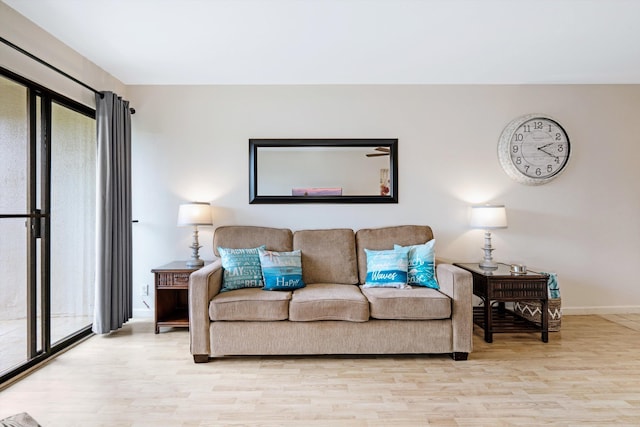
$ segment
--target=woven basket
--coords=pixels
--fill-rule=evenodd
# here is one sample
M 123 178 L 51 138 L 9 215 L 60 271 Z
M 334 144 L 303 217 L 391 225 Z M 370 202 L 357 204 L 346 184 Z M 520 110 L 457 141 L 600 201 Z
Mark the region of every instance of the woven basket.
M 541 324 L 541 305 L 540 301 L 519 301 L 514 303 L 513 311 L 526 319 L 534 322 L 539 325 Z M 549 299 L 549 326 L 548 330 L 552 332 L 559 331 L 561 326 L 562 311 L 561 308 L 561 298 L 557 298 L 553 299 Z

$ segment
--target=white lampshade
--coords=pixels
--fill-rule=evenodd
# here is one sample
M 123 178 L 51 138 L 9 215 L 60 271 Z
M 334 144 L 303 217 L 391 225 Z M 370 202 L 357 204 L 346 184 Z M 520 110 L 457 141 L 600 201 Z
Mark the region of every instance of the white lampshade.
M 506 210 L 504 205 L 478 205 L 478 206 L 471 206 L 470 225 L 473 228 L 489 229 L 506 228 L 507 224 Z
M 211 225 L 213 224 L 212 220 L 211 207 L 209 203 L 199 202 L 195 202 L 191 203 L 183 204 L 179 205 L 178 220 L 178 226 L 199 225 Z

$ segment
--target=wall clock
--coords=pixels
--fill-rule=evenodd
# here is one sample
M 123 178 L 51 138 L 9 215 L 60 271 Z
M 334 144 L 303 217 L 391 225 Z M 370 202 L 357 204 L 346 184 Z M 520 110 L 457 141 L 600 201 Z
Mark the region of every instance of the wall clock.
M 566 168 L 570 155 L 570 144 L 568 135 L 562 126 L 555 120 L 548 116 L 540 114 L 528 114 L 512 120 L 501 133 L 498 145 L 498 155 L 501 166 L 511 178 L 521 183 L 531 185 L 537 185 L 546 183 L 558 176 Z

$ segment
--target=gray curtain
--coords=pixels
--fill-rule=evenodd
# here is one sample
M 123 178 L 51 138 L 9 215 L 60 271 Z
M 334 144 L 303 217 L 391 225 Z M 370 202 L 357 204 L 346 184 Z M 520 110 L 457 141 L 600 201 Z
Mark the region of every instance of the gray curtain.
M 132 317 L 132 236 L 131 191 L 131 117 L 128 101 L 123 100 L 112 92 L 103 92 L 96 95 L 97 153 L 96 230 L 96 266 L 95 299 L 93 332 L 103 334 L 118 329 Z

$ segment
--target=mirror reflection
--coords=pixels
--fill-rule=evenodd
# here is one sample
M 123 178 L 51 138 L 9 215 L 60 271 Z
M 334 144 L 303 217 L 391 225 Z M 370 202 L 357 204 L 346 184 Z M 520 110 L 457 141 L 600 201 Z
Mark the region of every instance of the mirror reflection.
M 307 195 L 381 195 L 381 175 L 385 174 L 388 182 L 389 160 L 388 153 L 381 155 L 369 148 L 353 147 L 300 147 L 296 148 L 260 147 L 257 154 L 259 159 L 258 177 L 259 187 L 258 195 L 282 195 L 297 196 L 304 195 L 307 188 Z M 377 154 L 374 158 L 368 154 Z
M 397 203 L 397 180 L 396 161 L 397 140 L 385 140 L 371 139 L 369 140 L 250 140 L 250 203 L 302 203 L 313 202 L 336 203 Z

